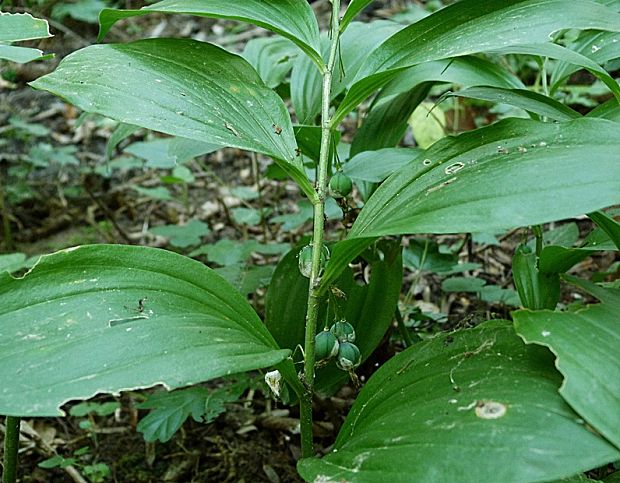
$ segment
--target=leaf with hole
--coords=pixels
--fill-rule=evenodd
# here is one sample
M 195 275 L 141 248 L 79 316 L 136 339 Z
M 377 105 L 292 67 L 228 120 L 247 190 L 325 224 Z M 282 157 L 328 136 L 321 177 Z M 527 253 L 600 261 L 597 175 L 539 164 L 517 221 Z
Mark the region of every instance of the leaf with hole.
M 620 199 L 620 186 L 616 181 L 620 176 L 620 143 L 617 136 L 617 124 L 607 120 L 583 118 L 558 124 L 544 123 L 531 120 L 509 119 L 490 126 L 439 141 L 417 160 L 417 166 L 408 165 L 396 172 L 379 187 L 361 211 L 349 234 L 349 238 L 415 233 L 497 232 L 509 228 L 543 223 L 578 215 L 618 203 Z
M 620 326 L 617 321 L 620 311 L 620 291 L 616 289 L 604 289 L 588 281 L 567 277 L 569 281 L 599 299 L 601 303 L 588 306 L 574 312 L 559 312 L 520 310 L 512 313 L 517 333 L 528 343 L 535 343 L 549 348 L 556 355 L 556 366 L 564 377 L 564 382 L 559 390 L 561 395 L 583 419 L 620 450 L 620 368 L 620 362 L 617 356 L 620 352 Z
M 87 399 L 97 394 L 116 394 L 124 390 L 150 387 L 159 384 L 172 388 L 182 387 L 222 376 L 275 365 L 287 357 L 290 351 L 280 350 L 247 301 L 224 280 L 202 264 L 168 251 L 143 247 L 115 245 L 96 245 L 68 249 L 45 257 L 24 277 L 16 279 L 5 273 L 0 274 L 0 379 L 4 381 L 0 393 L 0 414 L 20 416 L 55 416 L 64 414 L 59 407 L 71 400 Z
M 524 345 L 507 321 L 493 321 L 471 330 L 440 335 L 428 341 L 416 344 L 388 361 L 368 381 L 359 395 L 345 422 L 331 451 L 321 459 L 302 459 L 297 468 L 306 481 L 337 481 L 374 482 L 379 474 L 384 481 L 548 481 L 565 477 L 619 459 L 620 452 L 602 438 L 590 432 L 557 392 L 562 380 L 554 368 L 551 355 L 542 348 Z

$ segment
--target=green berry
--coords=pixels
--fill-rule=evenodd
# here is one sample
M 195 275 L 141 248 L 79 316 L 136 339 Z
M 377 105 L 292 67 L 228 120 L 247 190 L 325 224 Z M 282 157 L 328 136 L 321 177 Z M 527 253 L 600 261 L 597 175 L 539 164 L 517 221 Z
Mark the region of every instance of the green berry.
M 330 330 L 337 338 L 339 342 L 355 342 L 356 333 L 354 327 L 349 323 L 345 320 L 341 320 L 332 325 Z
M 315 357 L 317 362 L 324 361 L 330 359 L 338 354 L 339 343 L 336 337 L 328 330 L 326 329 L 315 336 Z
M 351 193 L 352 189 L 352 182 L 350 178 L 341 172 L 337 172 L 331 179 L 329 185 L 330 190 L 331 194 L 334 198 L 342 198 L 347 196 Z
M 352 343 L 348 342 L 342 342 L 339 346 L 336 364 L 338 368 L 344 371 L 352 371 L 360 365 L 361 361 L 361 355 L 360 351 L 356 345 Z
M 312 254 L 313 252 L 312 245 L 307 245 L 301 249 L 298 255 L 298 261 L 299 269 L 302 275 L 310 279 L 311 274 L 312 260 Z M 321 256 L 319 274 L 322 273 L 330 257 L 330 253 L 328 248 L 324 245 L 322 247 L 322 252 Z

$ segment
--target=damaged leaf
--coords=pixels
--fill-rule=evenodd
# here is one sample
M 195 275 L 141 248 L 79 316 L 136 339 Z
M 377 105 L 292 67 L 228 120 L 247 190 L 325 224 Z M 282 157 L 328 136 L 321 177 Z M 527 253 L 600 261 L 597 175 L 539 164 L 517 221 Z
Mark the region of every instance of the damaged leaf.
M 383 481 L 548 481 L 569 476 L 620 458 L 620 452 L 603 439 L 590 432 L 557 392 L 562 377 L 554 368 L 549 353 L 539 347 L 524 345 L 506 321 L 492 321 L 471 330 L 442 335 L 411 347 L 390 360 L 373 375 L 359 395 L 340 432 L 332 451 L 321 459 L 302 459 L 297 467 L 306 481 L 334 481 L 375 482 L 380 474 Z

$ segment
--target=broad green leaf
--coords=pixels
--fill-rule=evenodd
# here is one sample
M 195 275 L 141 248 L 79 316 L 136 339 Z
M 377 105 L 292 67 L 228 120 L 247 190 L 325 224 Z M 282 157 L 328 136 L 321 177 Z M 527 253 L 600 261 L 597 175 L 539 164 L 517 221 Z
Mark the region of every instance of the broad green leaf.
M 419 158 L 417 165 L 409 165 L 396 172 L 381 185 L 364 207 L 349 234 L 349 238 L 366 238 L 391 234 L 424 233 L 494 232 L 513 227 L 542 223 L 574 216 L 620 202 L 620 185 L 616 182 L 620 174 L 620 142 L 616 123 L 599 119 L 582 118 L 558 124 L 519 119 L 508 119 L 493 125 L 439 141 Z
M 620 16 L 617 12 L 589 0 L 577 2 L 562 0 L 464 0 L 440 10 L 395 34 L 381 45 L 370 55 L 357 75 L 358 80 L 371 74 L 421 62 L 504 48 L 512 45 L 542 43 L 549 42 L 549 35 L 561 29 L 594 29 L 614 31 L 620 30 Z
M 567 277 L 570 281 L 599 299 L 602 303 L 588 306 L 575 312 L 557 312 L 520 310 L 512 313 L 517 333 L 528 343 L 534 343 L 548 347 L 556 356 L 556 366 L 565 378 L 559 391 L 571 407 L 590 425 L 620 449 L 620 364 L 620 326 L 617 321 L 620 310 L 620 290 L 603 289 L 590 282 Z
M 356 75 L 356 81 L 334 115 L 334 123 L 340 122 L 344 117 L 371 93 L 391 80 L 402 69 L 420 63 L 477 53 L 488 52 L 503 49 L 508 53 L 515 45 L 526 44 L 549 45 L 550 35 L 559 30 L 569 28 L 620 31 L 620 14 L 602 5 L 586 0 L 575 2 L 563 0 L 464 0 L 448 6 L 396 33 L 373 51 L 365 61 L 363 67 Z
M 343 32 L 347 28 L 349 24 L 364 8 L 370 4 L 374 0 L 352 0 L 349 4 L 342 19 L 340 23 L 340 31 Z
M 373 151 L 365 151 L 356 155 L 343 165 L 343 173 L 356 181 L 363 181 L 375 183 L 381 182 L 398 169 L 413 162 L 423 151 L 416 148 L 386 148 Z
M 251 23 L 279 34 L 289 39 L 295 43 L 318 65 L 322 65 L 322 60 L 319 52 L 319 29 L 313 12 L 306 0 L 247 0 L 233 2 L 225 0 L 165 0 L 138 10 L 124 10 L 106 9 L 102 11 L 99 18 L 100 24 L 99 41 L 103 38 L 115 22 L 124 18 L 146 15 L 150 13 L 186 14 L 216 18 L 222 18 Z
M 287 252 L 290 247 L 288 244 L 280 243 L 264 244 L 260 243 L 255 240 L 248 240 L 243 242 L 235 241 L 228 239 L 222 239 L 211 245 L 204 245 L 189 254 L 193 257 L 206 254 L 209 261 L 224 266 L 235 265 L 247 261 L 251 254 L 255 252 L 267 255 L 278 255 Z
M 224 267 L 216 268 L 215 271 L 224 278 L 242 295 L 247 296 L 255 292 L 260 287 L 264 287 L 268 286 L 272 276 L 275 267 L 272 265 L 252 265 L 239 264 L 235 265 L 229 265 Z
M 267 86 L 274 89 L 284 82 L 286 76 L 292 68 L 294 60 L 298 57 L 299 51 L 295 45 L 287 39 L 275 37 L 261 37 L 250 40 L 245 47 L 242 55 L 256 70 Z
M 13 14 L 4 12 L 0 12 L 0 59 L 6 60 L 19 63 L 26 63 L 38 59 L 45 58 L 42 51 L 38 49 L 21 47 L 2 44 L 20 41 L 52 37 L 49 31 L 49 26 L 46 20 L 38 19 L 27 13 L 21 14 Z
M 11 42 L 47 38 L 52 36 L 49 31 L 49 27 L 47 21 L 42 19 L 38 19 L 27 13 L 21 14 L 13 14 L 4 12 L 0 12 L 0 42 Z
M 296 247 L 287 253 L 278 264 L 274 272 L 266 294 L 265 311 L 265 324 L 280 347 L 290 347 L 295 348 L 295 344 L 304 340 L 305 314 L 307 303 L 309 279 L 302 276 L 299 271 L 297 256 L 301 247 Z
M 112 393 L 162 384 L 168 388 L 182 387 L 218 377 L 278 364 L 291 352 L 279 349 L 247 301 L 224 280 L 203 264 L 167 251 L 143 247 L 115 245 L 95 245 L 64 250 L 45 257 L 24 277 L 15 279 L 6 273 L 0 274 L 0 379 L 4 382 L 0 392 L 0 414 L 20 416 L 48 416 L 63 415 L 60 406 L 73 399 L 87 399 L 98 393 Z
M 477 99 L 497 103 L 506 104 L 523 109 L 529 112 L 537 115 L 546 117 L 552 120 L 565 121 L 577 118 L 582 116 L 578 112 L 548 96 L 524 89 L 506 89 L 494 87 L 479 86 L 469 88 L 449 94 L 454 96 Z
M 279 161 L 281 167 L 296 179 L 308 195 L 313 192 L 295 152 L 296 145 L 288 111 L 279 96 L 265 85 L 251 66 L 242 58 L 216 46 L 207 43 L 180 39 L 150 39 L 123 44 L 94 45 L 78 51 L 65 58 L 54 72 L 31 83 L 33 87 L 52 92 L 87 112 L 95 112 L 128 124 L 132 124 L 173 135 L 210 143 L 224 147 L 229 146 L 263 153 Z
M 542 273 L 562 273 L 567 271 L 572 267 L 597 251 L 613 251 L 617 249 L 611 241 L 597 245 L 592 245 L 576 248 L 565 247 L 553 245 L 544 247 L 541 253 L 539 261 L 539 268 Z
M 493 321 L 471 330 L 442 335 L 415 345 L 389 360 L 372 376 L 359 395 L 345 422 L 331 451 L 321 459 L 304 459 L 299 462 L 298 469 L 305 481 L 339 481 L 376 482 L 379 474 L 381 480 L 390 482 L 435 481 L 479 482 L 484 481 L 548 481 L 568 476 L 617 459 L 620 453 L 604 440 L 591 432 L 556 392 L 562 381 L 547 350 L 524 345 L 506 321 Z

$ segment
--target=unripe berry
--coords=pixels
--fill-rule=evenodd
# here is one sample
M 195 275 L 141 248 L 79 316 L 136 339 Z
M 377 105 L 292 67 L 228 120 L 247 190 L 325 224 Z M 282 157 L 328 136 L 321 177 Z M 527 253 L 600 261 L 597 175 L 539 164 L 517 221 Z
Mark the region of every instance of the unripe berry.
M 361 361 L 361 355 L 360 351 L 356 345 L 352 343 L 348 342 L 344 342 L 339 345 L 339 347 L 336 364 L 339 369 L 346 371 L 352 371 L 360 365 Z
M 341 172 L 337 172 L 337 173 L 333 175 L 330 181 L 329 186 L 331 195 L 335 198 L 342 198 L 347 196 L 351 193 L 352 189 L 352 182 L 350 178 Z

